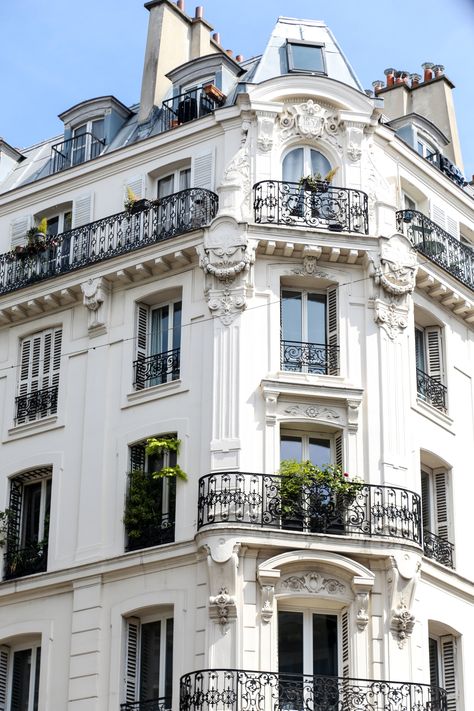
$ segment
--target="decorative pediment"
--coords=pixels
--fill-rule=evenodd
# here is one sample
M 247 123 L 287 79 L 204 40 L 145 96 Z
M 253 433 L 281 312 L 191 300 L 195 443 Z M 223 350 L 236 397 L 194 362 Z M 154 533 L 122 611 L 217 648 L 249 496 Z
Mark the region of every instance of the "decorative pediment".
M 309 99 L 305 102 L 287 105 L 278 117 L 279 137 L 280 142 L 284 143 L 296 137 L 311 141 L 325 138 L 330 142 L 341 148 L 339 136 L 342 126 L 338 111 L 331 107 L 326 106 Z

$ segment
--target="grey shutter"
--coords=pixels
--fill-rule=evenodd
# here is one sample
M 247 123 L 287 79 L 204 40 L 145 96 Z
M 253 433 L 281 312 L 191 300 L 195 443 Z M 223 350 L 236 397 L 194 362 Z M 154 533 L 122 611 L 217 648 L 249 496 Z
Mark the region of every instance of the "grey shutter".
M 349 617 L 348 610 L 346 609 L 342 611 L 341 620 L 341 629 L 342 655 L 342 677 L 350 677 L 350 655 L 349 632 Z
M 0 711 L 6 711 L 7 707 L 7 688 L 8 670 L 9 658 L 10 650 L 8 646 L 2 645 L 0 647 Z
M 74 200 L 72 214 L 72 227 L 78 227 L 90 223 L 92 220 L 93 196 L 92 192 L 79 197 Z
M 137 324 L 136 347 L 136 359 L 135 382 L 135 386 L 136 390 L 145 388 L 145 382 L 143 370 L 143 363 L 148 355 L 148 347 L 150 323 L 150 307 L 144 304 L 137 304 L 137 316 L 136 320 Z
M 422 514 L 422 519 L 423 529 L 426 530 L 431 531 L 430 501 L 431 501 L 430 492 L 430 478 L 428 474 L 421 472 L 421 492 Z
M 430 637 L 428 640 L 429 650 L 429 661 L 430 681 L 430 685 L 434 687 L 440 687 L 439 678 L 439 648 L 438 641 L 435 639 Z
M 128 199 L 128 189 L 130 189 L 136 197 L 137 199 L 141 199 L 145 197 L 144 190 L 144 176 L 135 176 L 126 179 L 124 187 L 124 201 Z
M 339 375 L 339 360 L 338 337 L 338 306 L 337 291 L 338 287 L 332 287 L 327 290 L 327 330 L 328 362 L 327 373 L 330 375 Z
M 209 153 L 195 158 L 193 164 L 193 187 L 199 187 L 212 190 L 213 184 L 213 157 L 212 153 Z
M 441 345 L 441 329 L 437 326 L 432 326 L 425 329 L 426 348 L 427 360 L 427 371 L 429 376 L 443 383 L 442 343 Z
M 27 236 L 26 234 L 27 230 L 31 228 L 33 224 L 33 220 L 32 216 L 28 215 L 27 216 L 19 217 L 15 219 L 11 222 L 10 230 L 11 238 L 11 244 L 12 248 L 18 245 L 22 245 L 26 244 L 27 240 Z
M 138 701 L 138 688 L 139 644 L 140 622 L 138 618 L 128 618 L 126 621 L 126 648 L 125 671 L 125 701 L 131 703 Z
M 455 639 L 451 636 L 445 636 L 440 639 L 441 647 L 443 678 L 443 687 L 446 691 L 447 697 L 447 711 L 456 711 L 457 707 L 456 663 L 456 644 Z
M 447 474 L 444 472 L 437 472 L 434 476 L 435 485 L 436 519 L 436 534 L 445 540 L 448 540 L 449 532 L 448 510 L 447 489 Z
M 344 468 L 343 445 L 343 438 L 341 432 L 335 436 L 335 464 L 342 469 Z

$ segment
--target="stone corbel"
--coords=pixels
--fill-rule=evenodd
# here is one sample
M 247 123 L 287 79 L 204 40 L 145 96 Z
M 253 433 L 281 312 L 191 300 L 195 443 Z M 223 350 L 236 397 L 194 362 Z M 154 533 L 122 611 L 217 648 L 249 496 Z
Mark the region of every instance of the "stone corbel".
M 221 628 L 223 635 L 229 630 L 229 622 L 237 617 L 236 593 L 237 573 L 239 562 L 239 556 L 240 544 L 231 539 L 227 540 L 220 538 L 211 540 L 203 547 L 207 555 L 210 594 L 209 599 L 209 615 Z
M 83 303 L 88 311 L 88 330 L 90 336 L 100 335 L 106 332 L 108 301 L 108 297 L 110 288 L 106 280 L 102 277 L 90 278 L 88 281 L 81 284 L 81 289 L 83 296 Z
M 271 150 L 273 146 L 273 135 L 275 123 L 275 113 L 257 111 L 257 145 L 259 150 L 263 152 L 267 152 Z
M 383 328 L 391 340 L 395 340 L 398 336 L 404 332 L 408 324 L 408 306 L 398 306 L 393 303 L 388 303 L 380 299 L 373 300 L 374 312 L 374 318 L 376 323 Z
M 374 584 L 374 578 L 367 578 L 359 576 L 354 576 L 352 582 L 352 589 L 355 595 L 356 615 L 356 623 L 359 630 L 364 631 L 368 625 L 369 619 L 369 611 L 370 593 Z
M 280 578 L 280 571 L 276 570 L 268 570 L 264 572 L 260 571 L 258 573 L 258 580 L 260 585 L 261 595 L 261 617 L 263 622 L 268 623 L 272 618 L 274 610 L 274 600 L 275 588 Z
M 274 426 L 276 424 L 277 416 L 277 410 L 279 394 L 279 391 L 269 389 L 265 387 L 263 389 L 263 394 L 265 402 L 265 414 L 266 424 Z
M 398 642 L 398 646 L 402 649 L 413 630 L 415 622 L 415 617 L 411 611 L 417 581 L 421 564 L 419 557 L 407 553 L 405 554 L 397 554 L 391 557 L 387 580 L 390 592 L 391 612 L 390 628 Z
M 358 428 L 358 422 L 361 400 L 347 400 L 347 427 L 349 432 L 357 432 Z

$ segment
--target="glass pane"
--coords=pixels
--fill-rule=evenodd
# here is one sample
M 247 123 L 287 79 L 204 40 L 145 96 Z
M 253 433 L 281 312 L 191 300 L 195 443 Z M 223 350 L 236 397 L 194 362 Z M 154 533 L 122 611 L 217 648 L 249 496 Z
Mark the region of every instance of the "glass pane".
M 184 190 L 190 188 L 190 182 L 191 170 L 189 169 L 185 169 L 180 171 L 179 176 L 179 190 Z
M 290 57 L 289 68 L 294 70 L 322 72 L 324 71 L 322 48 L 317 46 L 294 44 L 289 44 Z
M 97 139 L 103 140 L 104 138 L 105 133 L 104 128 L 104 121 L 105 120 L 101 119 L 100 120 L 96 120 L 92 122 L 92 129 L 91 131 L 94 137 Z
M 323 179 L 331 169 L 331 165 L 326 157 L 318 151 L 312 149 L 310 152 L 311 167 L 311 171 L 313 175 L 320 174 Z
M 439 661 L 438 641 L 432 638 L 429 638 L 429 654 L 430 676 L 430 683 L 432 686 L 439 687 L 440 686 L 439 669 Z
M 38 541 L 39 526 L 40 518 L 41 492 L 42 483 L 38 482 L 24 487 L 23 514 L 23 532 L 22 541 L 24 546 Z
M 416 367 L 425 373 L 426 371 L 425 350 L 424 337 L 424 333 L 421 329 L 417 328 L 415 330 L 415 340 L 416 362 Z
M 335 615 L 313 614 L 313 675 L 332 676 L 337 676 L 338 672 L 337 665 L 338 654 L 337 653 L 337 618 Z
M 281 300 L 282 340 L 286 340 L 300 342 L 302 341 L 302 296 L 300 292 L 283 291 Z
M 169 306 L 167 305 L 160 308 L 154 309 L 152 312 L 151 334 L 150 343 L 151 355 L 162 353 L 168 351 L 168 340 L 169 318 Z
M 157 197 L 161 198 L 172 194 L 174 190 L 174 175 L 170 175 L 158 181 L 158 190 Z
M 303 612 L 296 612 L 280 611 L 278 614 L 278 647 L 279 673 L 299 674 L 303 674 Z
M 290 459 L 300 461 L 302 461 L 303 454 L 302 453 L 302 441 L 300 437 L 295 437 L 284 435 L 281 437 L 280 448 L 280 461 Z
M 70 211 L 65 213 L 64 214 L 64 218 L 63 231 L 67 231 L 71 230 L 72 224 L 72 212 Z
M 29 711 L 29 694 L 30 682 L 32 649 L 18 651 L 14 653 L 13 658 L 12 686 L 10 711 Z
M 326 345 L 326 336 L 327 332 L 326 321 L 326 299 L 325 295 L 319 294 L 308 294 L 307 301 L 307 324 L 308 342 L 318 344 Z
M 282 166 L 282 179 L 286 182 L 294 182 L 298 183 L 300 179 L 304 174 L 303 159 L 303 148 L 298 148 L 293 150 L 285 156 Z
M 73 135 L 74 137 L 82 135 L 86 133 L 86 131 L 87 125 L 85 124 L 79 127 L 74 130 Z
M 47 540 L 49 533 L 50 512 L 51 502 L 51 493 L 52 479 L 48 479 L 45 483 L 46 488 L 45 503 L 44 519 L 43 532 L 43 539 Z
M 55 217 L 48 218 L 47 223 L 47 234 L 50 235 L 57 235 L 59 231 L 59 216 L 55 216 Z
M 171 700 L 172 694 L 172 684 L 173 662 L 173 640 L 174 622 L 173 618 L 166 619 L 166 640 L 165 663 L 165 697 Z
M 173 331 L 172 348 L 175 349 L 180 348 L 181 322 L 181 316 L 182 308 L 181 302 L 178 302 L 173 305 Z
M 309 460 L 316 466 L 321 466 L 331 463 L 331 456 L 330 439 L 325 439 L 309 438 Z
M 161 621 L 157 621 L 151 623 L 143 624 L 141 628 L 141 644 L 140 667 L 140 701 L 145 701 L 159 698 L 160 668 Z

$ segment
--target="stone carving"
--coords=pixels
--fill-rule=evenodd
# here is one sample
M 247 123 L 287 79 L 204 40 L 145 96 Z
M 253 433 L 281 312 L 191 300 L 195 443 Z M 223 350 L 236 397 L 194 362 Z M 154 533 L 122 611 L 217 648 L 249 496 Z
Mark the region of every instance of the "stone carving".
M 406 242 L 405 238 L 395 235 L 386 242 L 382 243 L 380 257 L 380 266 L 376 269 L 374 277 L 376 284 L 380 285 L 386 293 L 396 296 L 403 296 L 410 293 L 414 290 L 416 282 L 417 262 L 417 256 L 415 252 Z
M 406 553 L 392 555 L 390 561 L 391 566 L 387 576 L 388 587 L 392 612 L 391 615 L 390 626 L 400 648 L 404 646 L 414 627 L 415 618 L 410 609 L 413 599 L 421 565 L 420 557 Z
M 275 589 L 273 585 L 263 585 L 261 589 L 262 599 L 262 604 L 261 613 L 262 621 L 267 623 L 271 620 L 273 613 L 273 605 L 274 595 Z
M 259 114 L 257 120 L 257 144 L 259 149 L 263 152 L 267 152 L 271 150 L 273 146 L 274 119 L 269 115 Z
M 219 208 L 218 217 L 225 215 L 231 216 L 237 221 L 246 219 L 249 214 L 251 189 L 250 168 L 250 141 L 249 134 L 251 125 L 249 121 L 243 121 L 241 135 L 241 146 L 237 152 L 226 165 L 221 183 L 217 187 L 217 191 L 219 195 Z
M 233 321 L 246 307 L 246 299 L 244 294 L 232 293 L 230 289 L 226 288 L 220 294 L 211 296 L 208 301 L 208 307 L 214 315 L 219 317 L 221 321 L 225 326 L 229 326 Z
M 91 278 L 88 281 L 81 284 L 81 289 L 83 296 L 83 303 L 88 311 L 88 328 L 90 335 L 98 335 L 106 331 L 106 297 L 108 294 L 108 286 L 105 280 L 101 277 Z
M 366 628 L 369 621 L 368 609 L 369 601 L 369 593 L 364 591 L 357 593 L 356 598 L 356 606 L 357 610 L 356 619 L 356 623 L 359 630 L 362 631 Z
M 415 622 L 415 618 L 414 616 L 407 607 L 403 600 L 392 614 L 391 627 L 398 639 L 398 645 L 401 650 L 404 646 L 407 639 L 411 634 L 413 630 Z
M 279 583 L 279 589 L 294 592 L 307 592 L 312 594 L 325 593 L 333 595 L 344 593 L 346 590 L 346 586 L 335 578 L 326 578 L 315 572 L 311 572 L 301 575 L 292 575 L 285 578 Z
M 387 303 L 377 298 L 374 302 L 375 315 L 374 313 L 375 322 L 384 328 L 384 329 L 392 341 L 407 327 L 408 321 L 408 309 L 405 307 L 398 307 L 392 303 Z
M 284 142 L 289 139 L 298 136 L 307 140 L 316 140 L 323 137 L 341 148 L 337 135 L 343 126 L 338 115 L 333 108 L 327 108 L 310 99 L 303 103 L 290 105 L 286 106 L 284 110 L 279 117 L 280 141 Z
M 297 267 L 292 270 L 292 273 L 303 276 L 315 276 L 328 278 L 328 273 L 322 270 L 318 269 L 317 257 L 313 255 L 308 255 L 303 258 L 303 263 L 301 267 Z
M 234 597 L 228 593 L 227 588 L 222 587 L 217 596 L 210 596 L 209 600 L 210 604 L 210 614 L 211 618 L 215 619 L 217 623 L 223 627 L 227 625 L 230 617 L 235 618 L 236 616 L 236 602 Z
M 210 591 L 218 591 L 216 595 L 209 595 L 209 614 L 221 627 L 223 635 L 227 630 L 228 619 L 235 618 L 237 614 L 235 595 L 240 544 L 231 539 L 213 538 L 201 547 L 207 558 L 207 565 L 209 577 L 209 585 Z
M 247 249 L 247 244 L 233 245 L 204 248 L 200 259 L 200 265 L 203 270 L 220 281 L 228 283 L 231 281 L 241 272 L 249 269 L 250 265 L 254 263 L 255 259 L 255 255 L 253 251 Z
M 336 410 L 327 407 L 323 407 L 300 405 L 291 405 L 285 408 L 284 413 L 293 416 L 305 416 L 314 419 L 339 420 L 341 415 Z
M 349 158 L 352 162 L 356 162 L 359 161 L 362 154 L 362 150 L 361 150 L 360 146 L 356 145 L 353 143 L 349 143 L 349 144 L 347 148 L 347 154 Z

